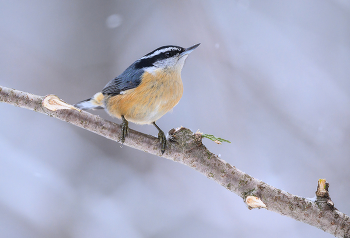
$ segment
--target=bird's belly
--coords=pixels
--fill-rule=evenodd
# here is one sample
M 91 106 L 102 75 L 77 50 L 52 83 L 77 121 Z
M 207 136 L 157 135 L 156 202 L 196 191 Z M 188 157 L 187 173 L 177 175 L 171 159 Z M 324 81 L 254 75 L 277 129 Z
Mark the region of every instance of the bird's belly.
M 155 121 L 156 121 L 172 109 L 181 99 L 183 92 L 183 88 L 181 78 L 178 80 L 159 80 L 154 83 L 146 82 L 141 83 L 137 88 L 129 90 L 124 94 L 115 96 L 110 98 L 107 107 L 107 112 L 111 115 L 120 118 L 122 114 L 127 120 L 139 124 L 150 124 Z

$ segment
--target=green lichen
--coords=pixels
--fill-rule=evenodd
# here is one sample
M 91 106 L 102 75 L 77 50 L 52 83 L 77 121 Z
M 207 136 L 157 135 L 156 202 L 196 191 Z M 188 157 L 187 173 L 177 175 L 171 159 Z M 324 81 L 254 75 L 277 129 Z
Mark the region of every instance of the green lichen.
M 289 204 L 289 208 L 292 212 L 294 209 L 292 204 Z
M 211 154 L 208 150 L 206 151 L 207 155 L 207 159 L 210 160 L 211 158 Z
M 245 192 L 242 192 L 241 194 L 244 199 L 248 196 L 254 195 L 254 193 L 252 193 L 256 190 L 255 189 L 256 188 L 251 189 Z
M 239 186 L 243 186 L 247 185 L 248 181 L 244 180 L 239 180 Z

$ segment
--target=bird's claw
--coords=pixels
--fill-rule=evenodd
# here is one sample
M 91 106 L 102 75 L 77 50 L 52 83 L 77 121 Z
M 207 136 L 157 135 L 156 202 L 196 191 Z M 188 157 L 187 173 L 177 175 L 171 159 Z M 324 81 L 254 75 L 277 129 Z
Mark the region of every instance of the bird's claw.
M 121 124 L 121 131 L 122 129 L 120 139 L 121 143 L 124 143 L 125 142 L 125 138 L 127 135 L 129 130 L 128 123 L 128 122 L 124 117 L 123 115 L 122 118 L 123 122 Z
M 166 145 L 166 141 L 167 143 L 166 137 L 163 131 L 159 131 L 158 136 L 159 142 L 160 140 L 161 148 L 161 154 L 163 155 L 165 151 Z

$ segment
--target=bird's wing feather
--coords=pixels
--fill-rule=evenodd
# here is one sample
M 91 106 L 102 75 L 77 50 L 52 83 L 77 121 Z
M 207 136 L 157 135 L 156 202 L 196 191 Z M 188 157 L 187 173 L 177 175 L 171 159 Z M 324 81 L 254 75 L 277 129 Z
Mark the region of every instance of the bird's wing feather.
M 121 94 L 121 92 L 135 88 L 141 83 L 141 77 L 144 71 L 141 69 L 136 69 L 132 66 L 130 66 L 120 75 L 114 79 L 112 80 L 103 88 L 102 93 L 104 95 L 109 95 L 113 96 Z

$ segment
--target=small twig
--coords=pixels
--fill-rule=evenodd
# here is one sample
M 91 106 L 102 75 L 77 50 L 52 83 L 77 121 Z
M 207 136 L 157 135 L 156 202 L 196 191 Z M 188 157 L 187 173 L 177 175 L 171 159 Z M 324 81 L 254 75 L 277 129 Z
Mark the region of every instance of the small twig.
M 209 134 L 202 134 L 202 137 L 209 139 L 213 141 L 218 144 L 221 144 L 223 142 L 231 143 L 231 142 L 225 139 L 217 137 L 213 135 Z
M 328 192 L 329 187 L 329 183 L 327 183 L 325 179 L 319 179 L 317 188 L 316 193 L 317 200 L 316 201 L 319 205 L 319 207 L 322 203 L 326 203 L 331 209 L 336 209 L 334 206 L 334 204 L 329 195 L 329 190 Z

